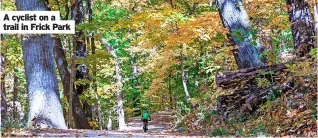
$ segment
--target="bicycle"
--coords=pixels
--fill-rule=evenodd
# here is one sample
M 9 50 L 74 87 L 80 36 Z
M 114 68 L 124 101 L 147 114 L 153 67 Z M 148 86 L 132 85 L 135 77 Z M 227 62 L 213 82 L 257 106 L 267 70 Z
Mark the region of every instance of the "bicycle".
M 147 119 L 149 120 L 143 120 L 143 128 L 144 132 L 147 132 L 148 130 L 148 121 L 151 121 L 151 119 Z

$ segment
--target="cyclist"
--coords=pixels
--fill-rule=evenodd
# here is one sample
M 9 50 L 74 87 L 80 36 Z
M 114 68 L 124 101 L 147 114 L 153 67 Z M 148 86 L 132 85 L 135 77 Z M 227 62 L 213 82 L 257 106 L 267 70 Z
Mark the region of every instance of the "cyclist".
M 141 119 L 143 122 L 143 127 L 145 133 L 148 129 L 148 121 L 151 121 L 151 118 L 147 110 L 142 114 Z

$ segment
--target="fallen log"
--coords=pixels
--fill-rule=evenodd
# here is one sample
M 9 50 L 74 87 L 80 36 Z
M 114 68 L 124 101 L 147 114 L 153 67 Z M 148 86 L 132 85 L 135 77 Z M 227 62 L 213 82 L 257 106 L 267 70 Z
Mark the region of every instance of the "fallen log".
M 295 59 L 287 63 L 283 63 L 272 65 L 242 69 L 235 71 L 230 72 L 220 73 L 216 75 L 216 82 L 217 86 L 226 89 L 232 88 L 234 91 L 232 94 L 219 96 L 217 99 L 217 109 L 219 114 L 225 118 L 233 116 L 236 117 L 243 118 L 243 119 L 258 109 L 260 105 L 268 100 L 274 100 L 271 98 L 271 94 L 278 96 L 282 94 L 291 89 L 296 89 L 294 86 L 294 77 L 288 79 L 282 76 L 289 76 L 290 71 L 284 69 L 287 69 L 286 64 L 297 64 L 301 62 L 309 62 L 316 63 L 315 58 L 311 58 L 310 56 L 306 56 L 301 58 Z M 271 86 L 264 88 L 258 87 L 257 84 L 256 78 L 266 79 L 271 82 Z
M 238 71 L 226 72 L 220 73 L 216 75 L 216 83 L 218 87 L 225 88 L 225 89 L 230 88 L 234 88 L 238 86 L 239 85 L 243 86 L 243 85 L 254 82 L 255 81 L 255 77 L 260 74 L 263 73 L 272 71 L 273 72 L 279 72 L 284 70 L 285 69 L 286 69 L 285 63 L 280 63 L 282 64 L 268 65 L 269 66 L 255 67 L 249 68 L 237 70 Z
M 280 78 L 278 74 L 278 77 L 276 78 L 272 78 L 276 75 L 273 74 L 277 74 L 284 71 L 284 69 L 287 69 L 286 64 L 292 64 L 300 62 L 316 62 L 315 59 L 308 55 L 305 56 L 300 58 L 299 58 L 283 63 L 258 67 L 254 67 L 242 69 L 235 71 L 226 72 L 218 73 L 215 78 L 216 78 L 216 82 L 217 86 L 223 88 L 223 89 L 236 88 L 240 89 L 247 88 L 252 84 L 255 84 L 255 78 L 259 76 L 261 74 L 265 74 L 262 76 L 268 79 L 272 79 L 279 80 Z M 265 73 L 267 72 L 273 72 L 271 73 Z M 239 87 L 242 86 L 244 87 Z
M 252 85 L 248 87 L 250 88 L 239 90 L 234 91 L 232 94 L 228 95 L 219 96 L 217 99 L 217 109 L 219 114 L 225 118 L 229 117 L 230 114 L 243 119 L 248 115 L 255 111 L 258 107 L 261 104 L 266 101 L 270 99 L 270 94 L 276 93 L 281 93 L 281 94 L 291 89 L 294 89 L 294 80 L 290 80 L 289 82 L 284 84 L 280 86 L 275 86 L 278 84 L 274 84 L 273 87 L 265 88 L 267 89 L 258 88 L 257 85 Z

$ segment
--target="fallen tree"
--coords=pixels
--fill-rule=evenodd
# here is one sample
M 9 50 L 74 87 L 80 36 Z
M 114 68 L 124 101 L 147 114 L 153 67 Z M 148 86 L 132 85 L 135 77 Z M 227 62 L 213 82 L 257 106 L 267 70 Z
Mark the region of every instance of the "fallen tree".
M 265 74 L 267 73 L 265 72 L 279 72 L 284 70 L 285 69 L 286 69 L 285 63 L 280 63 L 282 64 L 268 65 L 269 66 L 256 67 L 248 68 L 230 72 L 220 73 L 216 75 L 216 83 L 218 87 L 227 88 L 234 88 L 244 84 L 253 83 L 255 80 L 256 76 L 263 73 L 267 78 L 269 76 Z M 268 73 L 269 75 L 272 73 Z
M 271 65 L 265 66 L 242 69 L 235 71 L 230 72 L 220 73 L 216 75 L 216 82 L 217 86 L 226 89 L 234 89 L 233 93 L 231 94 L 219 96 L 217 99 L 217 109 L 219 114 L 225 118 L 233 116 L 238 117 L 243 119 L 258 109 L 259 105 L 260 105 L 268 100 L 270 100 L 272 95 L 278 96 L 292 89 L 296 89 L 294 86 L 294 78 L 290 77 L 287 79 L 281 76 L 293 76 L 287 74 L 291 73 L 287 70 L 286 63 L 282 63 L 280 64 Z M 264 87 L 259 87 L 257 84 L 257 78 L 261 78 L 266 79 L 271 83 L 270 86 Z M 308 57 L 304 57 L 288 62 L 292 64 L 307 61 L 314 62 L 316 61 L 311 61 L 312 59 Z
M 258 88 L 257 85 L 253 85 L 246 89 L 238 90 L 234 91 L 233 94 L 220 96 L 217 99 L 217 109 L 220 115 L 221 115 L 225 118 L 226 118 L 231 114 L 235 115 L 236 117 L 243 118 L 243 119 L 248 115 L 255 111 L 258 107 L 261 104 L 271 99 L 272 95 L 274 95 L 278 96 L 288 91 L 289 90 L 294 89 L 294 80 L 292 79 L 287 83 L 285 83 L 280 86 L 276 86 L 276 84 L 271 87 L 265 88 L 266 89 Z

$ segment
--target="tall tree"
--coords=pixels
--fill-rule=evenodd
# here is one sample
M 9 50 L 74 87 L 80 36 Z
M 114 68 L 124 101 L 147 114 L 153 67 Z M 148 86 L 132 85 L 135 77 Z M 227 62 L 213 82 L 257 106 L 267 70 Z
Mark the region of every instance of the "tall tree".
M 188 89 L 187 85 L 187 81 L 186 72 L 184 68 L 184 61 L 183 50 L 183 46 L 181 46 L 180 53 L 180 60 L 181 68 L 182 82 L 184 90 L 186 97 L 187 102 L 190 103 L 191 99 Z
M 0 121 L 4 121 L 6 119 L 7 103 L 6 99 L 5 84 L 5 57 L 4 53 L 1 52 L 0 55 L 0 88 L 1 100 L 1 104 L 0 108 L 1 112 L 1 119 Z M 0 38 L 1 38 L 0 51 L 2 50 L 3 46 L 3 42 L 4 38 L 2 34 L 1 33 Z
M 236 45 L 239 46 L 236 50 L 232 51 L 234 52 L 234 56 L 237 64 L 240 69 L 244 68 L 255 67 L 263 65 L 262 61 L 259 55 L 260 53 L 261 46 L 257 44 L 254 47 L 252 44 L 252 38 L 250 21 L 247 13 L 242 2 L 242 0 L 216 0 L 219 13 L 225 27 L 229 29 L 232 42 Z
M 135 54 L 132 52 L 129 53 L 130 57 L 130 67 L 132 72 L 132 76 L 129 78 L 132 80 L 130 84 L 133 92 L 133 97 L 131 98 L 133 102 L 133 108 L 139 108 L 140 105 L 138 105 L 140 98 L 139 99 L 140 94 L 139 90 L 136 89 L 136 86 L 139 85 L 139 82 L 137 78 L 138 76 L 138 70 L 136 62 L 135 63 L 136 58 Z M 141 110 L 137 110 L 140 112 L 141 114 Z
M 18 79 L 17 75 L 14 75 L 14 80 L 13 84 L 14 82 L 13 86 L 14 84 L 13 89 L 13 118 L 16 122 L 17 120 L 15 119 L 18 119 L 18 114 L 16 102 L 18 101 Z
M 79 58 L 86 58 L 88 53 L 87 52 L 84 37 L 84 31 L 82 30 L 80 30 L 76 32 L 76 36 L 73 41 L 73 44 L 76 45 L 76 57 Z M 74 0 L 72 7 L 72 16 L 74 21 L 75 19 L 75 24 L 78 25 L 83 24 L 84 22 L 84 12 L 82 0 Z M 76 80 L 83 79 L 88 79 L 88 69 L 86 65 L 84 64 L 77 64 L 76 66 L 77 70 L 76 73 Z M 76 88 L 77 93 L 81 94 L 89 86 L 85 85 L 77 85 Z
M 85 42 L 84 34 L 84 30 L 79 30 L 78 32 L 77 30 L 73 42 L 74 47 L 76 47 L 76 57 L 77 59 L 81 59 L 86 58 L 88 53 L 87 52 Z M 82 0 L 75 0 L 73 1 L 72 10 L 72 17 L 74 21 L 75 19 L 75 25 L 79 25 L 84 23 L 84 11 L 83 4 Z M 76 64 L 75 80 L 78 81 L 78 80 L 82 80 L 89 79 L 88 68 L 86 64 Z M 74 94 L 81 94 L 89 87 L 88 84 L 79 84 L 75 87 L 76 89 L 76 93 Z M 85 114 L 87 115 L 88 112 L 90 112 L 90 108 L 86 108 L 88 103 L 85 101 L 83 101 L 83 109 Z
M 116 84 L 118 89 L 116 94 L 117 98 L 117 109 L 116 109 L 118 117 L 117 118 L 118 122 L 119 130 L 124 130 L 126 128 L 124 112 L 123 95 L 123 90 L 122 86 L 123 84 L 122 77 L 120 73 L 120 62 L 115 51 L 112 47 L 107 41 L 106 39 L 102 38 L 102 41 L 104 45 L 108 51 L 112 56 L 114 59 L 115 64 L 116 80 Z
M 315 29 L 315 32 L 316 44 L 315 44 L 317 47 L 318 43 L 318 4 L 317 0 L 314 0 L 314 20 L 315 24 L 314 22 Z
M 70 73 L 67 67 L 68 65 L 64 50 L 63 49 L 60 37 L 58 36 L 54 36 L 54 49 L 55 59 L 59 73 L 60 77 L 62 82 L 64 95 L 66 96 L 69 101 L 70 101 L 70 88 L 72 85 L 72 89 L 75 90 L 74 86 L 70 81 Z M 75 123 L 75 127 L 81 129 L 86 129 L 90 128 L 90 126 L 88 122 L 88 119 L 85 117 L 84 112 L 82 106 L 80 102 L 79 96 L 73 92 L 72 99 L 72 115 Z
M 41 121 L 41 125 L 46 126 L 59 128 L 63 129 L 67 129 L 64 118 L 63 112 L 59 95 L 57 79 L 55 66 L 54 62 L 53 47 L 53 41 L 50 35 L 33 35 L 23 35 L 22 44 L 23 55 L 26 78 L 28 95 L 29 107 L 29 115 L 28 119 L 29 123 L 34 117 L 37 120 Z M 16 6 L 19 11 L 43 11 L 48 10 L 43 0 L 16 0 Z
M 69 104 L 69 124 L 68 124 L 70 128 L 73 127 L 73 121 L 72 121 L 73 119 L 71 114 L 73 114 L 73 109 L 79 109 L 79 111 L 82 111 L 80 114 L 82 118 L 83 115 L 83 118 L 88 119 L 84 116 L 84 112 L 83 114 L 82 108 L 80 103 L 80 106 L 76 108 L 73 108 L 73 100 L 75 88 L 74 85 L 74 77 L 75 67 L 76 51 L 76 45 L 73 45 L 73 54 L 71 58 L 71 65 L 70 69 L 71 71 L 69 77 L 70 77 L 68 87 L 69 85 L 69 102 L 68 100 Z M 79 123 L 75 126 L 78 127 L 80 126 L 78 125 L 82 123 Z M 76 97 L 78 97 L 77 93 L 75 96 Z M 78 121 L 80 120 L 76 120 L 76 122 Z
M 6 104 L 5 87 L 5 59 L 4 55 L 1 51 L 0 56 L 0 93 L 1 99 L 0 97 L 1 102 L 0 103 L 1 104 L 0 107 L 1 116 L 0 117 L 1 117 L 0 121 L 2 122 L 5 118 L 6 110 Z M 2 34 L 0 34 L 0 52 L 3 47 L 2 44 L 3 46 L 3 41 L 4 39 Z M 2 1 L 0 0 L 0 6 L 2 5 Z
M 112 110 L 109 110 L 108 115 L 107 129 L 107 130 L 111 131 L 109 130 L 112 130 L 112 115 L 111 117 Z
M 85 116 L 85 112 L 82 105 L 81 106 L 79 98 L 78 96 L 83 93 L 85 89 L 89 86 L 80 84 L 75 87 L 75 92 L 70 91 L 70 89 L 74 89 L 72 82 L 70 80 L 72 79 L 67 79 L 69 80 L 65 80 L 65 83 L 69 82 L 70 83 L 64 85 L 68 85 L 69 94 L 73 94 L 71 95 L 70 96 L 69 101 L 73 101 L 72 102 L 73 107 L 72 112 L 75 125 L 76 128 L 87 129 L 91 129 L 91 127 L 88 122 L 87 118 Z M 85 42 L 84 44 L 83 35 L 84 34 L 83 30 L 79 30 L 81 31 L 77 31 L 73 40 L 73 44 L 74 50 L 76 50 L 74 53 L 76 58 L 84 58 L 87 56 Z M 72 19 L 75 20 L 75 24 L 78 25 L 84 23 L 84 13 L 83 4 L 81 0 L 74 0 L 72 4 Z M 75 78 L 76 80 L 83 79 L 87 79 L 88 77 L 88 73 L 87 66 L 84 64 L 77 64 L 76 67 L 77 69 L 75 74 Z M 61 43 L 61 40 L 56 42 Z M 69 75 L 65 74 L 71 77 L 68 72 Z
M 318 32 L 318 2 L 315 0 L 314 1 L 314 20 L 315 32 L 317 38 Z
M 63 88 L 63 94 L 66 96 L 70 106 L 69 115 L 69 120 L 68 118 L 69 124 L 69 128 L 72 128 L 72 118 L 74 118 L 76 128 L 81 128 L 85 129 L 86 128 L 91 128 L 89 127 L 88 119 L 85 117 L 83 109 L 78 96 L 73 94 L 75 89 L 73 81 L 72 82 L 70 78 L 74 78 L 69 75 L 71 75 L 67 67 L 68 65 L 66 58 L 65 52 L 62 45 L 62 42 L 59 35 L 53 35 L 53 45 L 55 61 L 56 62 L 60 77 L 62 82 Z M 62 19 L 66 20 L 70 17 L 68 17 L 69 10 L 68 5 L 68 1 L 66 1 L 65 7 L 66 11 L 67 9 L 65 17 Z M 58 7 L 59 10 L 60 8 L 59 3 L 57 0 L 56 3 Z M 71 70 L 72 70 L 73 61 L 74 59 L 72 57 L 72 61 Z M 46 1 L 46 2 L 49 6 L 49 1 L 47 0 Z M 51 7 L 47 7 L 49 8 L 47 9 L 51 11 Z M 76 53 L 76 48 L 75 51 Z
M 313 37 L 311 36 L 314 36 L 314 28 L 312 20 L 313 20 L 312 16 L 310 12 L 309 5 L 305 0 L 287 0 L 287 4 L 292 8 L 289 11 L 290 14 L 289 19 L 292 23 L 293 21 L 292 27 L 292 31 L 294 42 L 294 48 L 295 48 L 297 52 L 297 56 L 301 57 L 304 56 L 309 53 L 312 48 L 315 47 L 315 41 Z
M 95 107 L 97 107 L 97 110 L 93 110 L 94 112 L 95 118 L 98 120 L 100 120 L 101 116 L 100 115 L 100 102 L 97 95 L 97 84 L 96 79 L 93 79 L 93 87 L 96 99 Z M 92 22 L 93 20 L 93 5 L 92 0 L 86 0 L 87 10 L 88 18 L 89 22 Z M 92 55 L 96 54 L 96 48 L 95 43 L 94 32 L 89 32 L 91 33 L 88 40 L 89 40 L 88 43 L 90 44 L 91 50 Z M 96 65 L 97 64 L 93 63 L 93 67 L 92 72 L 93 72 L 93 76 L 94 76 L 98 75 L 96 73 Z

